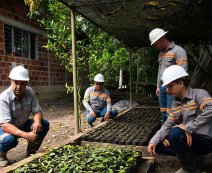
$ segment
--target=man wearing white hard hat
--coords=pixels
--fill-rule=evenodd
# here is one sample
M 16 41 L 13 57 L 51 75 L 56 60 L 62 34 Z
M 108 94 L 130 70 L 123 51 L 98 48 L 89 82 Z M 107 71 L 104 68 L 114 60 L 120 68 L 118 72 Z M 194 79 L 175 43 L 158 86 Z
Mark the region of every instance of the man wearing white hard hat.
M 113 118 L 117 116 L 118 115 L 118 111 L 116 110 L 110 110 L 112 109 L 111 104 L 111 100 L 110 95 L 108 90 L 104 88 L 104 81 L 105 83 L 104 77 L 103 75 L 99 73 L 94 78 L 94 85 L 91 87 L 87 88 L 84 95 L 83 105 L 85 106 L 86 110 L 86 116 L 88 123 L 89 127 L 93 127 L 93 123 L 96 119 L 98 117 L 103 117 L 102 121 L 107 120 L 109 120 L 109 118 Z
M 187 72 L 188 67 L 187 56 L 186 51 L 181 47 L 170 41 L 166 38 L 166 33 L 167 35 L 168 31 L 164 31 L 163 29 L 157 28 L 155 29 L 154 29 L 149 33 L 149 37 L 151 44 L 155 46 L 155 48 L 159 50 L 160 52 L 158 59 L 159 66 L 158 69 L 157 84 L 156 95 L 159 96 L 159 101 L 161 114 L 163 118 L 162 121 L 163 123 L 167 118 L 168 114 L 173 98 L 173 97 L 166 93 L 166 86 L 161 87 L 162 83 L 161 77 L 162 75 L 164 70 L 168 67 L 172 65 L 177 65 L 182 66 Z
M 208 154 L 212 152 L 212 99 L 209 93 L 202 89 L 194 89 L 187 86 L 187 82 L 186 77 L 188 74 L 182 66 L 174 65 L 167 68 L 162 75 L 163 85 L 167 87 L 167 92 L 174 97 L 171 110 L 169 115 L 167 119 L 164 123 L 161 128 L 153 137 L 150 141 L 147 149 L 149 153 L 154 154 L 157 152 L 169 155 L 176 155 L 178 159 L 181 169 L 175 173 L 194 173 L 198 171 L 201 161 L 203 161 L 204 155 Z
M 9 77 L 11 80 L 11 84 L 9 88 L 4 91 L 0 94 L 0 167 L 7 166 L 9 163 L 6 156 L 7 152 L 11 149 L 17 146 L 18 142 L 17 138 L 25 138 L 28 142 L 26 156 L 29 156 L 31 154 L 35 154 L 39 148 L 41 144 L 49 129 L 49 122 L 43 119 L 41 107 L 40 106 L 33 90 L 28 85 L 29 80 L 29 75 L 28 70 L 21 66 L 15 66 L 11 71 Z M 33 119 L 28 119 L 31 114 L 33 115 Z

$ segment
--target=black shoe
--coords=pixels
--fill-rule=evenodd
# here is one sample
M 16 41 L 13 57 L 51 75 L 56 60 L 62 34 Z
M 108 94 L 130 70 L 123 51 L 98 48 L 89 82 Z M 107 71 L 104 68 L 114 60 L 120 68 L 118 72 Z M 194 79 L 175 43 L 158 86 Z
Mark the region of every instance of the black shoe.
M 90 128 L 94 127 L 94 125 L 93 124 L 88 122 L 87 124 L 89 129 Z
M 104 122 L 105 121 L 104 116 L 101 121 L 102 122 Z
M 6 156 L 7 153 L 5 152 L 0 152 L 0 169 L 9 165 L 9 162 Z

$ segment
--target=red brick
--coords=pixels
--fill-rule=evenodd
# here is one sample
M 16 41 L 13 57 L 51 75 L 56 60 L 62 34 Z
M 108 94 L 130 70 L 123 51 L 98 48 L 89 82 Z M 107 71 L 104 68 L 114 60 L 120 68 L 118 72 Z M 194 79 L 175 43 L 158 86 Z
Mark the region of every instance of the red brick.
M 37 66 L 33 66 L 33 69 L 36 70 L 38 69 Z
M 8 76 L 4 74 L 1 75 L 1 80 L 7 80 L 8 78 Z
M 0 36 L 0 63 L 1 63 L 0 67 L 1 73 L 4 73 L 5 77 L 4 76 L 2 77 L 7 78 L 5 81 L 5 85 L 7 84 L 8 78 L 9 69 L 8 68 L 11 64 L 11 62 L 16 62 L 18 66 L 19 65 L 21 64 L 28 65 L 28 67 L 30 71 L 31 78 L 36 86 L 41 85 L 48 85 L 48 65 L 47 50 L 41 46 L 47 44 L 47 39 L 41 35 L 40 34 L 38 38 L 40 47 L 39 48 L 40 52 L 39 53 L 39 62 L 38 60 L 34 60 L 26 59 L 20 57 L 14 56 L 9 56 L 11 55 L 5 56 L 4 53 L 4 48 L 2 48 L 3 37 Z M 13 17 L 23 23 L 26 23 L 33 27 L 37 28 L 41 29 L 40 28 L 39 24 L 34 21 L 33 21 L 26 17 L 26 16 L 29 11 L 29 7 L 24 5 L 24 1 L 14 0 L 9 0 L 5 1 L 1 1 L 0 4 L 0 13 L 4 16 L 10 16 L 12 19 Z M 51 69 L 51 73 L 52 79 L 51 83 L 54 83 L 54 85 L 64 85 L 64 71 L 63 67 L 59 67 L 61 62 L 56 58 L 55 58 L 53 54 L 50 54 Z M 3 23 L 4 22 L 0 21 L 0 35 L 3 35 Z M 39 79 L 41 81 L 35 81 Z M 0 83 L 0 86 L 4 84 Z
M 3 42 L 4 40 L 4 38 L 0 36 L 0 42 Z
M 20 64 L 20 58 L 16 58 L 16 62 Z
M 10 80 L 8 78 L 8 81 L 3 81 L 3 86 L 8 86 L 9 88 L 10 84 Z
M 0 50 L 0 55 L 4 55 L 4 50 Z
M 0 65 L 1 68 L 7 67 L 6 66 L 7 63 L 5 62 L 1 62 Z
M 0 50 L 4 50 L 4 44 L 2 43 L 0 43 Z
M 14 57 L 10 57 L 9 62 L 16 62 L 16 58 Z
M 4 70 L 3 68 L 2 74 L 8 75 L 9 73 L 9 68 L 5 68 Z

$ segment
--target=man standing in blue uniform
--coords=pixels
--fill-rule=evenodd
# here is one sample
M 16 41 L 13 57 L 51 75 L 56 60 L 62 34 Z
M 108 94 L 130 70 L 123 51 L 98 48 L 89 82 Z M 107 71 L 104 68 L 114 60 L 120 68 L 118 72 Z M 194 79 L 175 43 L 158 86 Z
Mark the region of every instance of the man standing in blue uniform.
M 158 59 L 159 66 L 158 69 L 157 84 L 156 95 L 159 96 L 159 102 L 161 114 L 163 118 L 162 121 L 163 122 L 167 119 L 173 98 L 173 97 L 166 93 L 166 86 L 162 86 L 162 82 L 161 77 L 165 69 L 169 67 L 169 66 L 176 65 L 182 66 L 187 72 L 188 68 L 188 64 L 186 51 L 181 47 L 177 45 L 173 42 L 171 42 L 164 36 L 169 32 L 162 29 L 158 28 L 152 30 L 149 34 L 149 38 L 151 42 L 151 45 L 154 45 L 156 49 L 158 49 L 160 52 Z

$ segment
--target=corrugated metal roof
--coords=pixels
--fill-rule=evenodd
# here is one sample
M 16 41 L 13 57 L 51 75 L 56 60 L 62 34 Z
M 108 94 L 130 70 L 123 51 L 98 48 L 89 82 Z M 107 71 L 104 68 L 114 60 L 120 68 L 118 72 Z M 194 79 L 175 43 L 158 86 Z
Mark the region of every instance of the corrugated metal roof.
M 153 28 L 159 27 L 169 31 L 169 36 L 178 43 L 199 42 L 211 42 L 212 38 L 212 0 L 160 0 L 156 1 L 142 0 L 59 0 L 63 3 L 92 22 L 130 47 L 138 47 L 149 46 L 148 34 Z

